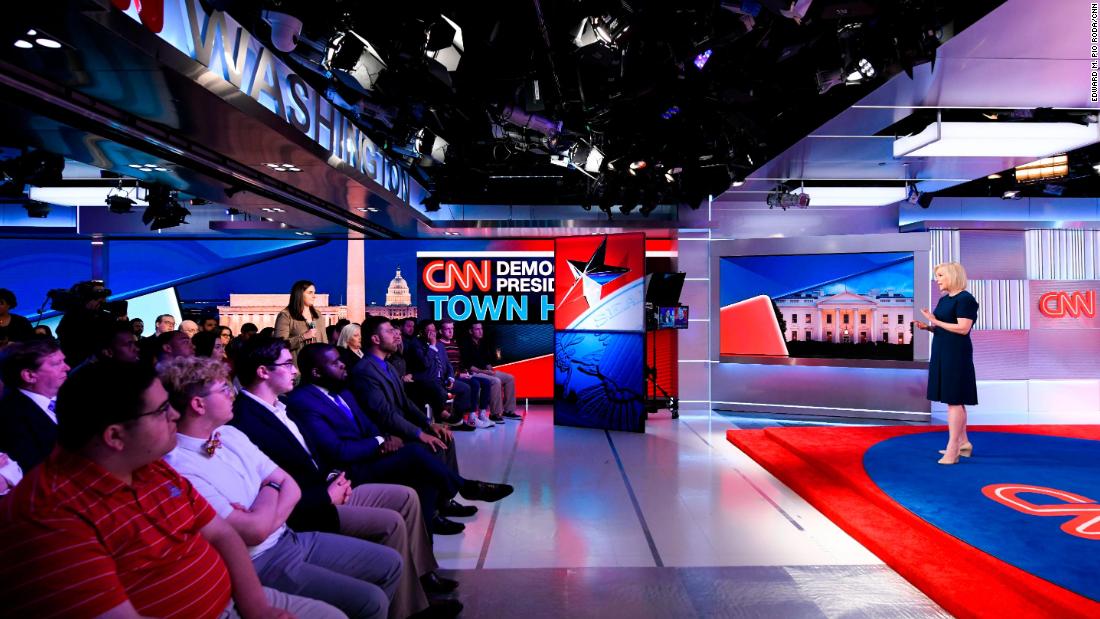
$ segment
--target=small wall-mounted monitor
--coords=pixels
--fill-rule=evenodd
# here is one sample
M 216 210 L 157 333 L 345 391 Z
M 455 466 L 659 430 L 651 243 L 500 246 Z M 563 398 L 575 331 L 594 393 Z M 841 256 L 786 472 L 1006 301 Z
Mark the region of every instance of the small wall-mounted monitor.
M 689 318 L 689 307 L 685 306 L 677 306 L 665 307 L 658 307 L 658 329 L 687 329 Z

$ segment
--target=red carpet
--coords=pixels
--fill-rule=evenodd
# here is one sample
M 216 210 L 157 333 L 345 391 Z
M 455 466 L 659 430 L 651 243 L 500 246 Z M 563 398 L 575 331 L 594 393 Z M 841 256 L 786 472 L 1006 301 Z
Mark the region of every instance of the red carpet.
M 762 430 L 728 430 L 728 439 L 955 617 L 1100 617 L 1100 604 L 1040 578 L 981 551 L 931 525 L 892 500 L 868 477 L 863 465 L 863 456 L 869 447 L 894 436 L 944 430 L 944 428 L 904 427 L 852 428 L 778 428 Z M 1100 426 L 975 426 L 969 430 L 1035 434 L 1100 440 Z

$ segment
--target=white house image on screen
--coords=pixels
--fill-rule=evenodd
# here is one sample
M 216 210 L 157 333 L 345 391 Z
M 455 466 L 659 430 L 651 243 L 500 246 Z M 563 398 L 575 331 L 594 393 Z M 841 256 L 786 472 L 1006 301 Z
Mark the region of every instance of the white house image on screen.
M 839 343 L 856 343 L 883 342 L 895 344 L 911 344 L 910 324 L 913 319 L 913 297 L 898 294 L 888 289 L 883 292 L 872 290 L 865 295 L 845 290 L 835 294 L 827 294 L 822 290 L 802 292 L 774 299 L 786 323 L 786 341 L 812 340 Z

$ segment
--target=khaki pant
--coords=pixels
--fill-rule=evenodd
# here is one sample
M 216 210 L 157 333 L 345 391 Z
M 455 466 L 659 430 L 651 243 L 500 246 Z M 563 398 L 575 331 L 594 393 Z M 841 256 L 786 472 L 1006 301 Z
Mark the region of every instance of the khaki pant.
M 324 602 L 304 597 L 284 593 L 264 586 L 264 592 L 270 606 L 288 611 L 296 617 L 314 619 L 347 619 L 346 615 L 336 608 Z M 220 615 L 218 619 L 243 619 L 236 607 L 235 603 L 231 601 L 229 607 Z
M 340 533 L 385 545 L 401 554 L 404 568 L 389 610 L 389 619 L 403 619 L 428 607 L 428 601 L 418 578 L 438 568 L 435 560 L 416 492 L 407 486 L 391 484 L 362 484 L 354 488 L 347 503 L 337 507 L 340 524 Z
M 512 375 L 498 370 L 480 371 L 476 375 L 489 380 L 491 384 L 490 411 L 492 415 L 498 416 L 504 413 L 514 413 L 516 409 L 515 380 Z

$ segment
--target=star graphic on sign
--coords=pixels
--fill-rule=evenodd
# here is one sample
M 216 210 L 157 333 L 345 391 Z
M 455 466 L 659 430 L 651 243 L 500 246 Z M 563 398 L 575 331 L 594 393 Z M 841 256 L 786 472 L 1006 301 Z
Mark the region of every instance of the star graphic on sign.
M 595 307 L 602 297 L 602 287 L 629 272 L 628 268 L 609 265 L 605 262 L 607 238 L 606 236 L 593 254 L 587 261 L 571 260 L 567 261 L 575 280 L 573 285 L 566 293 L 563 298 L 567 300 L 575 287 L 581 282 L 584 295 L 590 307 Z

